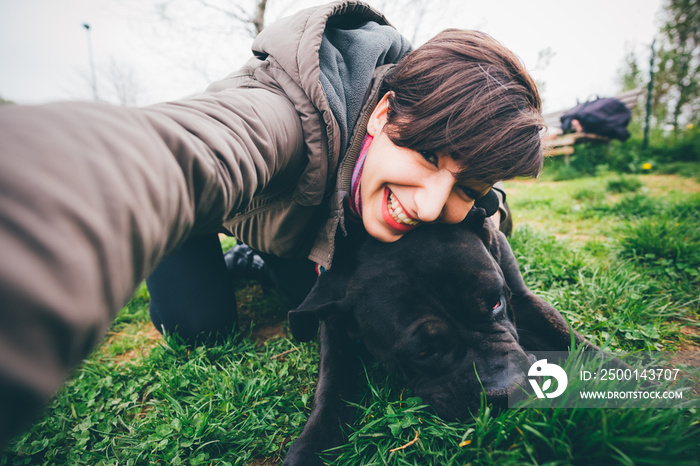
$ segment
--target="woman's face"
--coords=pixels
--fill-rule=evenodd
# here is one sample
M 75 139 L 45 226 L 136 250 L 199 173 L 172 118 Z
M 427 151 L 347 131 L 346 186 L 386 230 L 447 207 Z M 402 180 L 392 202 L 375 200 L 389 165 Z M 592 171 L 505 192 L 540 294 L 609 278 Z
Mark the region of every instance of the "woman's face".
M 360 181 L 363 224 L 368 233 L 378 240 L 385 242 L 395 242 L 407 232 L 425 223 L 458 223 L 463 220 L 473 205 L 474 200 L 487 192 L 491 185 L 474 180 L 458 180 L 455 175 L 462 167 L 447 154 L 423 153 L 394 145 L 384 131 L 387 115 L 388 103 L 386 94 L 379 103 L 369 119 L 367 131 L 373 138 L 366 157 Z

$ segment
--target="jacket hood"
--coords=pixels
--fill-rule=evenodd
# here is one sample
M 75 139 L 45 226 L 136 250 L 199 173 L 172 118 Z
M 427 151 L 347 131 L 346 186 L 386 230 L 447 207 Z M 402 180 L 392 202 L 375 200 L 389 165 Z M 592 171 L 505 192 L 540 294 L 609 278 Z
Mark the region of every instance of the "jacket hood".
M 273 61 L 272 67 L 278 67 L 277 81 L 287 94 L 296 94 L 292 98 L 302 121 L 306 142 L 309 149 L 309 166 L 300 181 L 299 203 L 318 206 L 332 186 L 319 191 L 318 176 L 328 177 L 328 170 L 334 170 L 345 151 L 349 135 L 356 123 L 375 69 L 384 64 L 395 63 L 412 49 L 410 43 L 393 28 L 383 15 L 364 3 L 345 0 L 300 11 L 265 28 L 253 42 L 253 53 L 260 59 Z

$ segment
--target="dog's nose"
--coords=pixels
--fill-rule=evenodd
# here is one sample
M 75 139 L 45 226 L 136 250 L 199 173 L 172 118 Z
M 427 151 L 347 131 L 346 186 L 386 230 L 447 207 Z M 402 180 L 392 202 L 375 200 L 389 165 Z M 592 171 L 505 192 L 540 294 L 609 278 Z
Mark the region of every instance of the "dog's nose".
M 509 407 L 509 401 L 517 399 L 519 393 L 523 392 L 523 387 L 527 387 L 527 371 L 530 366 L 536 359 L 532 356 L 520 351 L 508 353 L 506 358 L 505 370 L 495 371 L 483 386 L 488 403 L 492 403 L 494 407 L 505 408 Z
M 516 385 L 521 384 L 525 381 L 526 377 L 524 372 L 517 372 L 505 371 L 494 375 L 485 380 L 482 379 L 482 381 L 486 394 L 500 392 L 509 390 L 512 387 Z
M 526 377 L 527 371 L 531 364 L 528 356 L 523 351 L 510 351 L 488 361 L 482 367 L 484 368 L 479 373 L 480 378 L 486 393 L 507 390 L 514 385 L 523 381 Z
M 510 402 L 514 402 L 521 398 L 521 394 L 524 393 L 523 388 L 527 382 L 527 378 L 523 375 L 512 380 L 512 384 L 502 389 L 487 391 L 485 393 L 488 404 L 489 402 L 494 408 L 501 409 L 505 409 L 511 406 Z

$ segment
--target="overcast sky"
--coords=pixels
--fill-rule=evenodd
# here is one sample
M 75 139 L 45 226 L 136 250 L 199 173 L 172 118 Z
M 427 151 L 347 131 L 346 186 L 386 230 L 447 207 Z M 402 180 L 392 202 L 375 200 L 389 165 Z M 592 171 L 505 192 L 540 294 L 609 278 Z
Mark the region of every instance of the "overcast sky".
M 100 78 L 98 89 L 103 99 L 114 100 L 104 78 L 111 70 L 133 84 L 135 103 L 143 105 L 164 100 L 175 99 L 201 91 L 210 80 L 221 77 L 242 63 L 251 42 L 244 35 L 208 40 L 173 32 L 151 14 L 154 1 L 104 0 L 0 0 L 0 97 L 24 104 L 70 99 L 91 99 L 88 35 L 82 24 L 89 23 L 94 58 Z M 660 0 L 494 0 L 453 0 L 449 9 L 443 0 L 432 0 L 430 15 L 421 25 L 417 38 L 418 44 L 445 27 L 473 28 L 488 32 L 518 54 L 539 81 L 544 82 L 543 94 L 546 112 L 568 108 L 593 95 L 610 96 L 619 90 L 616 78 L 626 52 L 633 48 L 645 68 L 649 58 L 649 46 L 659 27 Z M 413 34 L 412 20 L 388 15 L 390 20 L 410 38 Z M 539 51 L 550 48 L 553 54 L 546 70 L 536 70 Z M 312 1 L 269 0 L 271 4 L 286 2 L 286 12 L 273 11 L 278 16 L 293 11 L 289 5 L 310 5 Z M 182 24 L 195 18 L 185 14 L 177 23 Z M 391 4 L 380 0 L 367 2 L 375 5 Z

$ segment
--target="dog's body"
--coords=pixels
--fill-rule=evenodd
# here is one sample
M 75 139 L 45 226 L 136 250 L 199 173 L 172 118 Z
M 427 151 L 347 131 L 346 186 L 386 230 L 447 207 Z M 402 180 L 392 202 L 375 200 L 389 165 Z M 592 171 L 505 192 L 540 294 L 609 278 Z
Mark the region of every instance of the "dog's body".
M 354 341 L 358 341 L 391 372 L 399 375 L 410 388 L 445 419 L 463 418 L 478 405 L 482 387 L 489 402 L 505 407 L 509 391 L 522 382 L 531 363 L 526 351 L 566 350 L 571 342 L 571 331 L 563 317 L 550 305 L 533 294 L 525 285 L 507 240 L 503 234 L 487 227 L 482 211 L 475 209 L 461 226 L 427 225 L 407 234 L 397 242 L 387 244 L 368 238 L 358 247 L 347 248 L 332 270 L 322 275 L 306 300 L 288 315 L 294 337 L 303 341 L 315 337 L 320 319 L 321 363 L 313 410 L 303 433 L 290 448 L 285 464 L 309 465 L 321 461 L 314 454 L 343 442 L 339 428 L 347 388 L 351 387 L 357 355 Z M 596 348 L 574 331 L 578 345 Z

